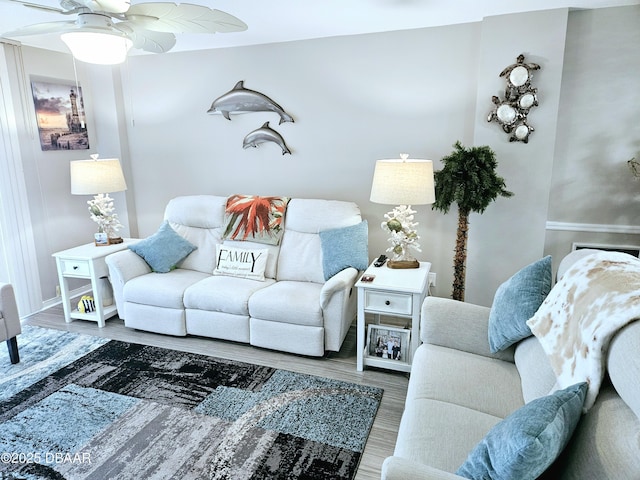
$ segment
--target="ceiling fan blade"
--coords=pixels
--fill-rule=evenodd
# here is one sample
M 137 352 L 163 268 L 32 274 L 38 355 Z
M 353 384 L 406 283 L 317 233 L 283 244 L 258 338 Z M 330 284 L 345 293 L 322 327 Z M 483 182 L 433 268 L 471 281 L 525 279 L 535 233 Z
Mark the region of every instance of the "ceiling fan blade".
M 16 3 L 20 3 L 26 7 L 37 9 L 50 12 L 64 14 L 68 12 L 59 8 L 55 7 L 48 6 L 21 0 L 9 0 Z
M 128 11 L 130 7 L 130 0 L 76 0 L 80 3 L 91 10 L 95 12 L 116 13 L 124 13 Z
M 23 36 L 39 35 L 64 32 L 75 27 L 76 23 L 75 21 L 63 21 L 59 22 L 49 22 L 36 24 L 28 26 L 12 31 L 4 33 L 1 35 L 9 38 Z
M 237 18 L 227 13 L 200 5 L 153 2 L 132 5 L 126 14 L 127 19 L 140 25 L 146 29 L 161 32 L 184 33 L 201 33 L 232 32 L 243 31 L 247 29 L 247 25 Z
M 176 44 L 176 38 L 173 33 L 165 32 L 158 32 L 147 30 L 129 22 L 120 22 L 115 25 L 116 28 L 124 32 L 133 42 L 133 48 L 140 49 L 152 53 L 163 53 L 169 51 Z

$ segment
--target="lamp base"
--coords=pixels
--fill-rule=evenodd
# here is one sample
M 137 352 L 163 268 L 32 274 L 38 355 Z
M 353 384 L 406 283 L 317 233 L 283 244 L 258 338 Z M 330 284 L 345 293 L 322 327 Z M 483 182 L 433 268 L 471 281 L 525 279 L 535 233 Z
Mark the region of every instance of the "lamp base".
M 387 267 L 394 269 L 410 269 L 419 268 L 420 266 L 419 261 L 415 260 L 387 260 Z

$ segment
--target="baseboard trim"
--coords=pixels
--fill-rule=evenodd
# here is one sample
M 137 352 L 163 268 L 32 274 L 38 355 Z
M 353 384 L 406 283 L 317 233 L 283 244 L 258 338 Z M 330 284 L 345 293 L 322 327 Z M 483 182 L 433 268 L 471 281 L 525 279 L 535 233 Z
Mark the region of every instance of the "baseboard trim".
M 61 295 L 53 298 L 46 300 L 42 302 L 42 309 L 39 311 L 42 312 L 47 309 L 62 304 L 62 300 Z M 92 292 L 91 286 L 90 285 L 84 286 L 73 290 L 68 293 L 71 299 L 82 296 L 83 295 L 88 294 Z
M 546 229 L 556 231 L 573 231 L 599 233 L 630 234 L 640 234 L 640 226 L 626 225 L 589 224 L 583 223 L 572 223 L 566 222 L 546 221 Z

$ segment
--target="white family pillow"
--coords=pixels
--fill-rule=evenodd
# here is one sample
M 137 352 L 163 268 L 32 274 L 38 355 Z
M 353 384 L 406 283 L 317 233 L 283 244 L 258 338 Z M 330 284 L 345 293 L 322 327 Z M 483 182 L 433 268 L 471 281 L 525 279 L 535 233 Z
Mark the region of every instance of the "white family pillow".
M 213 272 L 214 275 L 223 275 L 262 281 L 266 280 L 264 274 L 266 268 L 269 249 L 247 249 L 231 247 L 221 244 L 217 244 L 216 249 L 217 253 L 216 258 L 216 267 Z

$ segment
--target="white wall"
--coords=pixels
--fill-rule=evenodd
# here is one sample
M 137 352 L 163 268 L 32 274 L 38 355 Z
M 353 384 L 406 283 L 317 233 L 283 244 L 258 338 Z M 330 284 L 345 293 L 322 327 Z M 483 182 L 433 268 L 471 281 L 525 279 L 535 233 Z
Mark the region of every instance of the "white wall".
M 559 134 L 554 154 L 555 158 L 550 197 L 549 221 L 553 223 L 547 231 L 545 251 L 558 259 L 569 252 L 573 243 L 640 246 L 640 181 L 632 176 L 627 161 L 633 157 L 640 161 L 640 56 L 637 48 L 640 43 L 640 7 L 631 7 L 573 12 L 569 19 L 558 128 Z
M 375 160 L 383 158 L 398 158 L 401 152 L 437 161 L 450 151 L 455 140 L 471 141 L 476 93 L 479 24 L 315 40 L 259 46 L 131 58 L 123 74 L 125 105 L 129 106 L 129 136 L 135 199 L 141 236 L 153 233 L 161 222 L 164 205 L 172 196 L 191 193 L 284 195 L 357 201 L 370 225 L 370 257 L 374 257 L 386 250 L 386 234 L 378 227 L 384 213 L 394 207 L 369 203 L 370 188 Z M 249 114 L 233 116 L 231 121 L 205 113 L 214 99 L 231 89 L 238 80 L 245 80 L 245 86 L 270 96 L 295 118 L 295 123 L 279 124 L 276 114 Z M 446 286 L 450 259 L 440 251 L 451 251 L 453 220 L 419 205 L 417 214 L 424 252 L 421 258 L 431 260 Z M 283 156 L 277 146 L 266 144 L 256 149 L 242 150 L 243 137 L 267 120 L 285 139 L 293 154 Z
M 19 124 L 24 126 L 20 129 L 22 163 L 36 248 L 42 294 L 44 301 L 56 297 L 57 274 L 52 253 L 81 244 L 92 242 L 97 225 L 90 220 L 86 202 L 91 196 L 72 196 L 70 192 L 69 161 L 89 158 L 90 153 L 99 153 L 101 157 L 122 157 L 121 138 L 118 129 L 122 121 L 117 118 L 117 112 L 112 67 L 89 67 L 78 61 L 75 68 L 71 55 L 22 47 L 24 74 L 22 88 L 23 97 L 14 98 Z M 77 72 L 78 81 L 83 91 L 90 145 L 89 150 L 73 150 L 41 151 L 31 90 L 31 79 L 59 81 L 75 85 Z M 124 193 L 111 194 L 115 201 L 118 214 L 124 224 L 129 225 Z M 82 282 L 72 282 L 71 287 L 81 286 Z M 128 236 L 128 228 L 121 234 Z
M 531 13 L 491 17 L 482 22 L 482 39 L 481 66 L 478 77 L 478 107 L 475 117 L 476 124 L 474 143 L 478 145 L 490 145 L 495 152 L 499 163 L 498 174 L 504 177 L 507 187 L 515 196 L 508 198 L 499 197 L 494 204 L 490 205 L 482 216 L 472 214 L 469 235 L 466 302 L 490 305 L 497 286 L 522 267 L 542 257 L 556 138 L 568 9 L 558 9 Z M 532 108 L 528 116 L 528 123 L 535 128 L 527 144 L 509 141 L 510 136 L 504 133 L 496 122 L 487 123 L 487 115 L 493 106 L 491 96 L 496 95 L 504 99 L 505 79 L 498 76 L 504 68 L 516 62 L 516 57 L 521 53 L 525 55 L 525 61 L 539 64 L 541 68 L 533 73 L 532 83 L 538 90 L 539 106 Z

